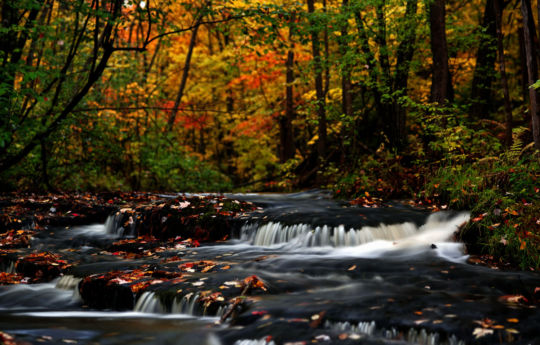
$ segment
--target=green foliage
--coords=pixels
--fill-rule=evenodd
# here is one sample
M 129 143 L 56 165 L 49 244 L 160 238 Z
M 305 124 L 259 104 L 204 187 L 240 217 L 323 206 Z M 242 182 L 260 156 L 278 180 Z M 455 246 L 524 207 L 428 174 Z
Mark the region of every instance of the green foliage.
M 424 198 L 436 200 L 440 203 L 446 203 L 450 208 L 471 210 L 473 219 L 462 232 L 462 238 L 480 252 L 492 255 L 500 260 L 518 265 L 523 269 L 540 267 L 540 239 L 538 214 L 540 214 L 540 191 L 537 186 L 540 179 L 540 165 L 534 154 L 516 156 L 512 149 L 495 157 L 477 160 L 460 168 L 448 167 L 441 168 L 431 179 L 422 193 Z

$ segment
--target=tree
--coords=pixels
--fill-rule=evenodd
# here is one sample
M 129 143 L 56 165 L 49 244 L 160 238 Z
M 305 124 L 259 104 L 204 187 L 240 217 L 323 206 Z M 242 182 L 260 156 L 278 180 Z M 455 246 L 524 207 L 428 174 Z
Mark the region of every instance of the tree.
M 321 59 L 319 33 L 320 31 L 320 23 L 316 20 L 315 13 L 314 0 L 307 0 L 308 8 L 308 12 L 310 15 L 310 31 L 314 70 L 315 76 L 316 104 L 318 119 L 318 135 L 317 148 L 319 160 L 324 161 L 326 157 L 327 145 L 327 130 L 326 107 L 326 103 L 323 82 L 323 64 Z
M 445 0 L 428 0 L 429 21 L 431 37 L 431 42 L 430 40 L 433 62 L 431 92 L 431 102 L 442 104 L 448 101 L 452 103 L 454 94 L 451 76 L 448 61 L 448 54 L 446 30 L 446 17 Z
M 296 149 L 295 150 L 294 136 L 292 122 L 295 116 L 294 101 L 293 83 L 295 79 L 294 72 L 294 50 L 293 31 L 292 23 L 294 23 L 296 17 L 294 12 L 291 17 L 291 26 L 289 27 L 288 38 L 289 43 L 291 46 L 287 52 L 287 56 L 285 64 L 286 73 L 285 108 L 285 114 L 281 116 L 279 120 L 280 128 L 280 159 L 282 163 L 294 157 Z
M 0 172 L 8 169 L 18 163 L 64 124 L 103 74 L 113 53 L 117 51 L 144 51 L 150 42 L 151 23 L 158 13 L 148 6 L 144 8 L 133 4 L 129 5 L 123 0 L 95 1 L 77 1 L 69 2 L 49 0 L 44 2 L 24 1 L 4 1 L 2 7 L 2 29 L 8 34 L 2 35 L 1 62 L 2 66 L 0 108 L 2 112 L 0 152 Z M 128 18 L 147 23 L 148 31 L 141 46 L 134 47 L 125 45 L 118 35 Z
M 168 130 L 171 131 L 173 127 L 176 117 L 185 89 L 189 73 L 193 51 L 195 47 L 197 39 L 197 35 L 202 22 L 206 13 L 208 6 L 210 6 L 211 2 L 212 1 L 208 0 L 203 5 L 196 13 L 190 40 L 185 60 L 184 65 L 182 69 L 182 75 L 179 87 L 173 108 L 170 114 L 168 121 Z
M 491 111 L 493 106 L 492 89 L 492 84 L 494 77 L 494 66 L 497 54 L 497 34 L 495 4 L 495 0 L 486 0 L 484 12 L 480 27 L 481 33 L 481 37 L 476 56 L 476 63 L 471 88 L 471 114 L 479 118 L 485 117 Z
M 531 117 L 532 129 L 534 144 L 537 149 L 540 149 L 540 118 L 538 112 L 538 91 L 532 86 L 538 78 L 538 73 L 536 47 L 534 43 L 533 36 L 535 32 L 535 25 L 531 10 L 530 0 L 521 0 L 521 10 L 523 17 L 523 24 L 524 40 L 528 79 L 529 89 L 529 112 Z
M 495 15 L 497 38 L 497 45 L 499 60 L 499 68 L 500 72 L 504 98 L 505 126 L 505 144 L 509 147 L 512 142 L 512 113 L 510 95 L 506 70 L 506 61 L 504 51 L 504 36 L 502 30 L 502 24 L 503 4 L 504 0 L 493 0 L 493 8 Z

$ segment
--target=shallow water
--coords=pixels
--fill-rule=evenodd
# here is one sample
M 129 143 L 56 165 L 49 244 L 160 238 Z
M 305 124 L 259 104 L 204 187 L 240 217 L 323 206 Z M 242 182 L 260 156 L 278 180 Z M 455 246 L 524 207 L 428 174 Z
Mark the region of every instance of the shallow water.
M 300 193 L 291 195 L 232 195 L 259 204 L 262 208 L 245 219 L 245 226 L 233 230 L 232 239 L 223 243 L 160 253 L 164 257 L 177 255 L 186 261 L 211 260 L 230 265 L 230 269 L 191 274 L 188 279 L 191 288 L 167 304 L 159 297 L 160 287 L 142 294 L 131 311 L 94 310 L 84 307 L 77 291 L 78 278 L 65 276 L 50 283 L 0 287 L 0 329 L 27 343 L 130 344 L 284 344 L 288 343 L 357 344 L 486 344 L 502 343 L 536 344 L 540 317 L 536 307 L 510 302 L 501 296 L 514 295 L 534 296 L 535 287 L 540 287 L 540 275 L 528 272 L 502 272 L 484 267 L 467 264 L 463 246 L 452 241 L 453 234 L 468 217 L 465 213 L 448 212 L 432 214 L 397 204 L 390 208 L 351 207 L 332 200 L 325 193 Z M 161 265 L 158 259 L 121 260 L 103 251 L 115 238 L 104 224 L 58 229 L 36 236 L 31 244 L 35 249 L 62 252 L 78 263 L 72 274 L 83 277 L 91 273 L 138 267 L 143 264 Z M 226 311 L 222 309 L 209 313 L 198 304 L 200 291 L 221 287 L 255 274 L 263 281 L 267 291 L 258 290 L 248 299 L 247 308 L 238 314 L 233 324 L 219 324 L 219 317 Z

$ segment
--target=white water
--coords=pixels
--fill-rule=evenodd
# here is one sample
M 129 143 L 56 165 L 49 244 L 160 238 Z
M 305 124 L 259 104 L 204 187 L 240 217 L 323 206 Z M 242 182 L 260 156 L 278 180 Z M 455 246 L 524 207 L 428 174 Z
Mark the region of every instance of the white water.
M 356 335 L 362 335 L 373 336 L 377 334 L 381 335 L 385 338 L 390 339 L 400 339 L 402 336 L 400 332 L 394 328 L 387 330 L 383 330 L 377 329 L 375 321 L 367 322 L 360 322 L 352 324 L 348 322 L 334 322 L 326 321 L 324 325 L 325 328 L 334 330 L 340 332 L 347 332 Z M 424 328 L 418 329 L 410 328 L 404 336 L 404 340 L 407 344 L 428 345 L 465 345 L 463 341 L 459 340 L 453 335 L 447 338 L 442 338 L 440 334 L 435 332 L 427 332 Z
M 199 299 L 199 294 L 189 293 L 182 296 L 177 296 L 174 301 L 171 310 L 172 313 L 181 313 L 191 315 L 195 315 L 197 311 L 197 306 Z
M 165 309 L 162 304 L 156 296 L 154 292 L 146 291 L 139 297 L 134 307 L 134 312 L 151 313 L 164 313 Z
M 29 312 L 15 313 L 15 315 L 38 317 L 46 317 L 55 318 L 59 317 L 80 318 L 135 318 L 180 319 L 193 319 L 192 316 L 184 314 L 160 314 L 140 312 L 131 311 L 125 312 L 103 311 L 45 311 L 43 312 Z M 216 318 L 207 318 L 210 322 Z M 204 318 L 197 318 L 200 319 L 206 319 Z
M 113 215 L 109 215 L 105 223 L 105 230 L 107 234 L 113 235 L 117 237 L 131 237 L 135 236 L 136 219 L 131 217 L 130 218 L 126 227 L 123 226 L 125 225 L 120 223 L 123 220 L 124 214 L 120 212 L 118 212 Z
M 206 314 L 199 306 L 199 294 L 193 293 L 189 293 L 185 295 L 175 297 L 170 308 L 164 306 L 154 292 L 146 291 L 138 298 L 134 308 L 134 312 L 145 313 L 157 313 L 161 314 L 169 312 L 166 309 L 170 309 L 170 313 L 175 314 L 183 314 L 191 316 L 200 315 L 206 316 Z M 217 314 L 224 312 L 222 307 Z
M 5 310 L 30 310 L 56 308 L 65 308 L 77 304 L 77 300 L 72 290 L 60 289 L 56 288 L 56 281 L 48 283 L 36 284 L 29 285 L 22 284 L 0 287 L 0 309 Z
M 241 234 L 242 240 L 248 241 L 253 245 L 267 247 L 288 243 L 297 247 L 307 248 L 312 247 L 357 247 L 372 244 L 368 247 L 363 248 L 372 250 L 403 249 L 446 242 L 452 237 L 459 227 L 469 219 L 469 213 L 461 213 L 449 219 L 442 213 L 434 213 L 428 217 L 425 224 L 419 227 L 412 223 L 405 223 L 388 225 L 382 224 L 376 227 L 366 226 L 359 229 L 352 229 L 346 230 L 344 226 L 332 227 L 324 226 L 313 227 L 307 224 L 284 225 L 272 222 L 259 226 L 255 224 L 247 224 L 242 227 Z M 451 247 L 443 245 L 444 249 L 442 254 L 455 251 Z
M 56 283 L 55 288 L 59 289 L 68 290 L 74 290 L 78 288 L 78 285 L 81 280 L 82 282 L 82 278 L 77 278 L 71 275 L 64 275 L 58 279 Z

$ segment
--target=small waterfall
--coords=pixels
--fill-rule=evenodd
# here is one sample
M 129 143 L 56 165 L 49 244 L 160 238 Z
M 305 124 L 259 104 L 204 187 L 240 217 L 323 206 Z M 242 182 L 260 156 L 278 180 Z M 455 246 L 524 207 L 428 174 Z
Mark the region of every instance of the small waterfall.
M 58 289 L 69 290 L 74 290 L 78 288 L 78 285 L 81 280 L 82 282 L 82 278 L 77 278 L 71 275 L 64 275 L 56 282 L 56 286 L 54 286 Z
M 80 294 L 79 288 L 79 284 L 82 280 L 82 278 L 78 278 L 71 275 L 64 275 L 59 278 L 55 285 L 56 290 L 57 289 L 64 290 L 69 290 L 73 291 L 72 298 L 72 302 L 82 302 L 82 298 Z
M 347 231 L 343 225 L 336 227 L 329 227 L 325 225 L 321 227 L 313 227 L 307 224 L 297 224 L 289 226 L 271 222 L 259 227 L 252 225 L 246 225 L 242 230 L 243 238 L 249 240 L 253 245 L 262 246 L 268 246 L 296 241 L 304 247 L 317 247 L 322 246 L 343 247 L 356 246 L 377 240 L 396 240 L 414 235 L 418 230 L 416 226 L 412 223 L 407 223 L 392 225 L 388 225 L 382 224 L 378 227 L 364 227 L 358 230 L 352 228 Z
M 134 307 L 134 312 L 153 313 L 165 313 L 165 309 L 160 301 L 157 297 L 154 292 L 145 291 L 138 299 Z
M 199 300 L 199 294 L 189 293 L 181 297 L 177 296 L 173 302 L 171 310 L 172 313 L 179 313 L 191 315 L 196 315 L 199 311 L 197 307 Z
M 9 260 L 8 262 L 4 262 L 0 263 L 0 271 L 12 274 L 12 273 L 16 273 L 15 266 L 15 261 Z
M 347 230 L 343 225 L 335 227 L 323 226 L 312 226 L 308 224 L 302 224 L 284 225 L 278 222 L 270 222 L 262 225 L 254 224 L 245 224 L 241 230 L 241 239 L 258 246 L 270 246 L 283 243 L 295 242 L 303 247 L 318 247 L 322 246 L 343 247 L 357 246 L 379 240 L 390 241 L 395 241 L 421 236 L 423 240 L 436 242 L 447 240 L 460 224 L 468 220 L 469 214 L 463 213 L 449 219 L 447 214 L 441 212 L 430 215 L 427 219 L 425 224 L 419 227 L 410 222 L 398 224 L 381 224 L 377 226 L 365 226 L 360 229 L 351 228 Z
M 425 345 L 466 345 L 463 341 L 457 339 L 457 338 L 454 334 L 444 339 L 438 332 L 428 332 L 425 328 L 417 329 L 411 328 L 405 333 L 399 332 L 396 328 L 386 329 L 377 329 L 375 321 L 367 322 L 349 323 L 351 322 L 336 322 L 326 321 L 323 328 L 331 329 L 340 332 L 345 332 L 353 334 L 372 336 L 376 336 L 378 335 L 390 340 L 405 340 L 406 344 Z
M 325 324 L 325 328 L 333 329 L 333 330 L 353 333 L 360 334 L 373 335 L 375 331 L 376 327 L 375 321 L 367 322 L 359 322 L 356 324 L 352 324 L 347 321 L 345 322 L 335 322 L 335 323 L 326 320 Z
M 233 344 L 236 345 L 276 345 L 276 343 L 272 340 L 268 341 L 264 338 L 262 339 L 257 340 L 255 339 L 246 339 L 238 340 Z
M 114 235 L 118 237 L 134 237 L 136 234 L 136 218 L 134 215 L 130 215 L 126 221 L 125 214 L 121 212 L 116 212 L 115 214 L 109 215 L 105 223 L 106 233 Z
M 154 313 L 167 314 L 165 313 L 178 314 L 184 314 L 194 316 L 206 316 L 206 310 L 203 310 L 199 304 L 200 300 L 200 295 L 197 293 L 189 293 L 185 295 L 176 297 L 170 306 L 167 306 L 163 304 L 155 293 L 150 291 L 145 291 L 139 297 L 134 307 L 134 312 Z M 227 306 L 220 306 L 215 314 L 220 317 L 227 310 Z

